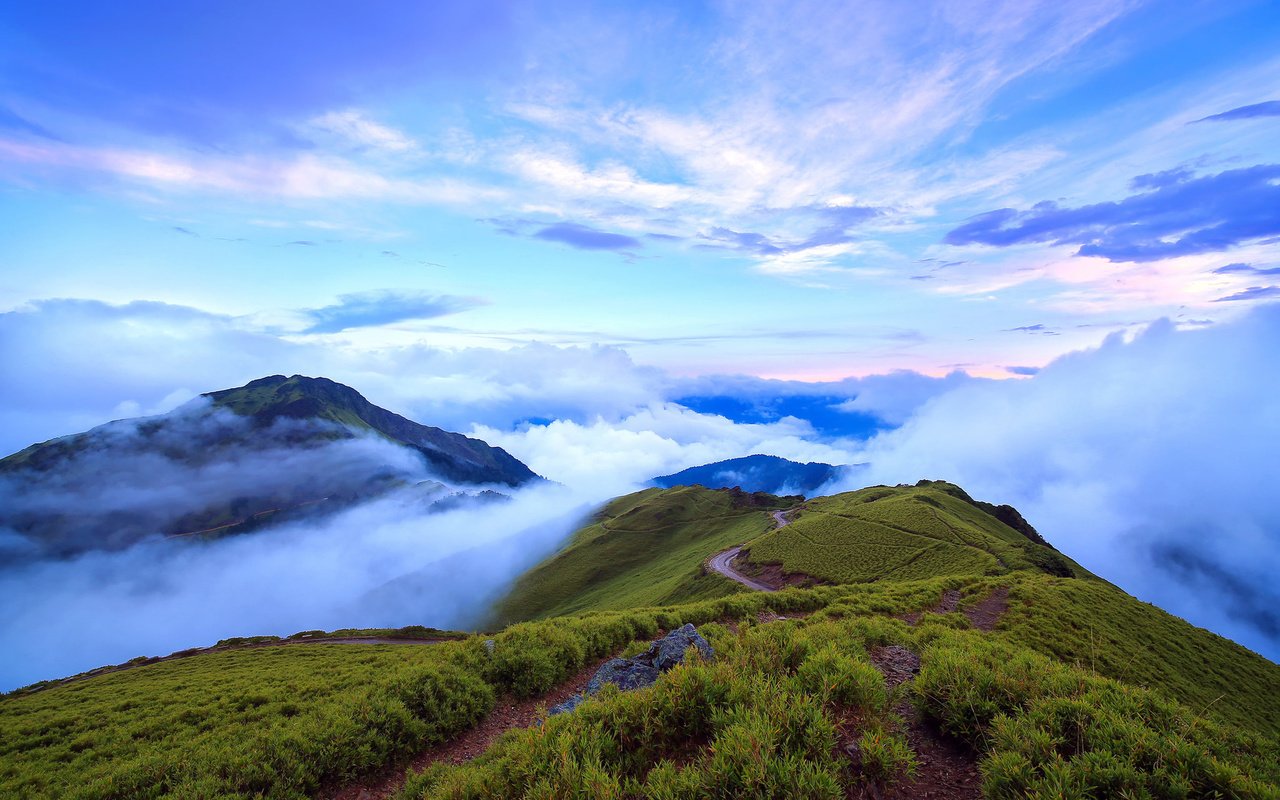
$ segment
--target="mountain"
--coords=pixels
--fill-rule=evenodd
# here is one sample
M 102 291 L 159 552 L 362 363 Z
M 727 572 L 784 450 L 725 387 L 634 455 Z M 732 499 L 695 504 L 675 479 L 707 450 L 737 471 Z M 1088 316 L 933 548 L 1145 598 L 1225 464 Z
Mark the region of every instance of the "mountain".
M 651 483 L 663 488 L 698 485 L 713 489 L 737 487 L 749 492 L 765 492 L 773 494 L 807 494 L 847 473 L 850 468 L 815 462 L 801 463 L 770 455 L 752 455 L 689 468 L 673 474 L 652 478 Z
M 775 524 L 767 512 L 791 508 L 799 498 L 746 493 L 736 489 L 714 490 L 698 486 L 683 486 L 670 489 L 649 489 L 615 499 L 604 506 L 550 558 L 524 574 L 494 609 L 494 626 L 585 611 L 660 605 L 722 595 L 734 590 L 732 586 L 704 574 L 699 565 L 715 551 L 761 536 Z
M 478 440 L 414 422 L 370 403 L 354 389 L 327 379 L 278 375 L 255 380 L 242 387 L 211 392 L 165 415 L 112 422 L 82 433 L 34 445 L 0 461 L 0 534 L 0 555 L 12 560 L 69 555 L 97 548 L 117 549 L 158 534 L 170 537 L 222 535 L 247 532 L 286 521 L 317 517 L 395 490 L 413 490 L 408 498 L 423 507 L 464 500 L 467 496 L 425 476 L 456 485 L 520 486 L 541 479 L 513 456 Z
M 275 375 L 253 381 L 242 387 L 204 394 L 215 408 L 223 408 L 253 419 L 258 427 L 266 427 L 281 419 L 327 420 L 355 431 L 373 432 L 416 451 L 423 456 L 434 474 L 447 481 L 478 484 L 489 483 L 516 487 L 539 479 L 525 464 L 507 453 L 482 441 L 414 422 L 370 403 L 354 389 L 325 378 Z
M 741 589 L 702 568 L 711 556 L 734 545 L 744 545 L 734 564 L 736 571 L 776 586 L 857 583 L 957 576 L 997 575 L 1023 570 L 1065 577 L 1095 577 L 1055 550 L 1019 516 L 1029 532 L 1020 531 L 989 511 L 999 507 L 974 502 L 960 487 L 941 481 L 922 481 L 914 486 L 876 487 L 800 502 L 799 498 L 697 486 L 645 490 L 610 501 L 554 555 L 522 576 L 494 609 L 495 625 L 569 614 L 686 602 L 728 595 Z
M 974 500 L 952 483 L 924 480 L 916 485 L 878 486 L 809 501 L 702 487 L 646 490 L 605 504 L 560 551 L 521 578 L 503 605 L 505 620 L 536 619 L 463 639 L 420 628 L 416 645 L 396 631 L 309 632 L 289 638 L 248 637 L 162 659 L 150 658 L 0 696 L 0 730 L 6 731 L 0 795 L 27 798 L 306 797 L 699 797 L 1280 798 L 1280 666 L 1136 599 L 1051 549 L 1021 516 Z M 605 692 L 539 724 L 547 708 L 583 690 L 598 667 L 647 650 L 652 639 L 694 624 L 712 650 L 660 674 L 649 688 Z

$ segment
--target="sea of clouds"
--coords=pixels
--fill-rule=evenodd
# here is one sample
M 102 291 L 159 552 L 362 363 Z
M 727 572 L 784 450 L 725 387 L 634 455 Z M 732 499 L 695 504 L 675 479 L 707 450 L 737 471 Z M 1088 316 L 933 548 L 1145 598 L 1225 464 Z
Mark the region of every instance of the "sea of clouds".
M 149 543 L 130 550 L 0 569 L 0 602 L 13 611 L 0 626 L 0 685 L 7 687 L 137 656 L 210 643 L 225 636 L 322 628 L 416 624 L 450 627 L 474 625 L 512 577 L 552 551 L 591 505 L 688 466 L 756 453 L 838 464 L 869 463 L 846 488 L 931 478 L 952 480 L 980 499 L 1015 505 L 1058 548 L 1133 594 L 1274 658 L 1280 657 L 1280 598 L 1272 577 L 1280 566 L 1280 509 L 1273 502 L 1280 427 L 1280 374 L 1274 356 L 1280 341 L 1280 306 L 1263 306 L 1232 322 L 1187 330 L 1159 321 L 1134 336 L 1115 335 L 1096 348 L 1064 355 L 1028 379 L 997 381 L 900 373 L 814 385 L 737 376 L 678 378 L 635 363 L 621 349 L 604 347 L 441 350 L 420 346 L 361 352 L 340 342 L 292 339 L 241 329 L 233 319 L 168 305 L 49 301 L 0 315 L 0 381 L 15 388 L 0 403 L 0 434 L 7 450 L 123 416 L 165 411 L 198 393 L 275 373 L 321 375 L 349 384 L 377 403 L 421 422 L 462 431 L 504 448 L 559 485 L 517 492 L 514 502 L 432 515 L 386 500 L 352 509 L 326 521 L 181 549 Z M 815 396 L 842 412 L 873 416 L 887 428 L 874 436 L 844 435 L 797 416 L 701 414 L 676 401 L 690 395 L 721 395 L 764 409 L 780 397 Z M 429 576 L 449 572 L 467 580 L 433 582 Z

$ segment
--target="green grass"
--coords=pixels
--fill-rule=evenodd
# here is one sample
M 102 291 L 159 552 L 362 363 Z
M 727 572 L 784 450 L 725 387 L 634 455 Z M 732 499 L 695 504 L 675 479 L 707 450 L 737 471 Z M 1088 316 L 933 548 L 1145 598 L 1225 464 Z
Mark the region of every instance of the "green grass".
M 506 618 L 539 617 L 496 633 L 491 653 L 480 635 L 429 645 L 288 644 L 258 648 L 254 637 L 222 643 L 225 649 L 0 696 L 0 796 L 29 798 L 300 798 L 398 763 L 474 724 L 503 699 L 537 697 L 602 657 L 637 650 L 660 631 L 692 621 L 710 638 L 718 658 L 677 668 L 649 689 L 624 694 L 608 690 L 573 713 L 503 736 L 488 753 L 462 766 L 437 766 L 408 781 L 402 799 L 488 797 L 839 797 L 900 782 L 918 767 L 895 710 L 907 698 L 930 720 L 972 744 L 989 797 L 1140 798 L 1224 797 L 1280 799 L 1280 666 L 1133 598 L 996 519 L 943 484 L 865 490 L 806 503 L 797 522 L 775 531 L 766 505 L 748 505 L 742 496 L 691 487 L 638 493 L 612 502 L 558 554 L 525 576 L 502 606 Z M 748 591 L 700 569 L 708 554 L 748 541 L 754 557 L 778 547 L 783 567 L 828 579 L 834 584 L 768 594 Z M 963 613 L 928 614 L 913 628 L 902 617 L 934 607 L 946 589 L 960 590 L 962 610 L 1000 586 L 1008 589 L 1009 609 L 992 632 L 974 631 Z M 915 681 L 890 695 L 867 658 L 888 643 L 918 652 L 923 668 Z M 756 615 L 765 610 L 807 618 L 758 624 Z M 393 633 L 447 638 L 458 634 L 404 629 Z M 857 765 L 840 753 L 856 745 Z
M 721 625 L 703 626 L 718 656 L 712 663 L 693 661 L 666 674 L 654 687 L 629 693 L 606 691 L 571 714 L 504 735 L 486 754 L 461 766 L 437 765 L 409 778 L 399 800 L 507 797 L 841 798 L 901 781 L 921 767 L 901 731 L 904 724 L 868 655 L 875 647 L 892 643 L 915 649 L 922 657 L 920 678 L 898 690 L 935 723 L 974 746 L 988 797 L 1087 798 L 1280 797 L 1280 740 L 1204 717 L 1160 693 L 1128 686 L 1085 669 L 1056 662 L 1029 649 L 965 627 L 960 617 L 928 617 L 915 629 L 896 619 L 866 615 L 869 608 L 886 603 L 900 610 L 911 600 L 891 597 L 885 586 L 824 590 L 827 607 L 807 619 L 763 624 L 741 623 L 736 633 Z M 841 755 L 855 741 L 860 758 L 854 763 Z M 945 584 L 927 583 L 935 593 Z
M 1280 731 L 1280 668 L 1239 645 L 1131 597 L 1112 586 L 1096 581 L 1077 581 L 1029 576 L 1013 585 L 1001 636 L 1012 643 L 1030 646 L 1042 654 L 1135 685 L 1159 690 L 1210 716 L 1261 731 Z
M 951 485 L 933 482 L 912 487 L 876 487 L 812 500 L 804 504 L 791 524 L 769 533 L 750 543 L 745 550 L 753 563 L 778 564 L 788 573 L 801 573 L 836 583 L 918 579 L 947 575 L 979 576 L 1004 574 L 1016 570 L 1031 570 L 1092 578 L 1086 571 L 1049 547 L 1034 542 L 976 506 L 953 493 Z
M 768 509 L 787 508 L 788 501 L 763 495 L 754 496 L 766 505 L 744 505 L 741 495 L 694 486 L 665 490 L 652 488 L 611 501 L 556 554 L 521 577 L 494 610 L 493 625 L 595 610 L 615 610 L 714 598 L 744 591 L 738 584 L 715 575 L 704 575 L 701 565 L 710 556 L 726 548 L 756 538 L 775 526 Z
M 397 761 L 476 722 L 502 696 L 535 697 L 595 660 L 685 622 L 702 625 L 721 657 L 669 674 L 652 691 L 595 699 L 573 714 L 504 738 L 489 755 L 465 767 L 435 769 L 410 785 L 414 797 L 568 796 L 575 781 L 610 792 L 644 791 L 659 797 L 698 797 L 710 787 L 727 787 L 720 796 L 836 796 L 853 782 L 894 782 L 912 763 L 896 733 L 891 702 L 865 668 L 869 648 L 897 642 L 921 653 L 930 694 L 918 698 L 927 712 L 984 748 L 983 772 L 1001 792 L 1041 790 L 1051 781 L 1088 781 L 1092 770 L 1163 797 L 1177 785 L 1234 785 L 1237 797 L 1274 797 L 1275 719 L 1280 707 L 1276 665 L 1146 606 L 1105 584 L 1021 573 L 995 578 L 956 577 L 743 594 L 667 608 L 609 612 L 520 624 L 496 635 L 492 657 L 479 637 L 436 645 L 301 645 L 230 650 L 146 666 L 0 699 L 0 796 L 40 798 L 298 798 Z M 1216 663 L 1180 682 L 1148 690 L 1121 683 L 1125 638 L 1184 641 L 1187 653 L 1204 649 Z M 894 616 L 930 608 L 948 587 L 977 599 L 997 583 L 1010 586 L 1013 608 L 993 633 L 971 631 L 960 614 L 927 615 L 915 629 Z M 1059 634 L 1080 608 L 1061 599 L 1081 586 L 1103 594 L 1085 594 L 1110 621 L 1115 639 L 1102 659 L 1096 639 Z M 1016 750 L 1027 729 L 1045 730 L 1051 744 L 1069 733 L 1062 703 L 1082 711 L 1092 751 L 1053 744 L 1055 754 Z M 860 711 L 853 735 L 865 753 L 861 772 L 849 772 L 822 744 L 851 707 Z M 1200 702 L 1205 685 L 1238 679 L 1233 692 L 1205 709 Z M 765 608 L 785 614 L 815 610 L 807 619 L 756 625 L 753 618 Z M 1107 742 L 1141 741 L 1154 756 L 1138 763 Z M 1193 669 L 1169 649 L 1168 674 Z M 1151 764 L 1175 762 L 1184 772 L 1153 773 Z M 737 620 L 739 636 L 717 622 Z

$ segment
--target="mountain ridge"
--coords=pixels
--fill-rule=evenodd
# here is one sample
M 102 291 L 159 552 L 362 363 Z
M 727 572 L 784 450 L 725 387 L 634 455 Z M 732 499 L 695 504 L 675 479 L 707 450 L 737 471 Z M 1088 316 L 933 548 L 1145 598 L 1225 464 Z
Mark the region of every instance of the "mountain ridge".
M 747 492 L 763 492 L 771 494 L 808 494 L 848 473 L 851 467 L 817 462 L 802 463 L 769 454 L 753 454 L 746 456 L 690 467 L 672 474 L 654 477 L 649 482 L 664 489 L 684 485 L 699 485 L 714 489 L 738 487 Z
M 418 423 L 370 403 L 355 389 L 325 378 L 272 375 L 238 387 L 210 392 L 164 415 L 111 421 L 86 431 L 32 445 L 0 460 L 0 486 L 13 500 L 0 509 L 0 525 L 19 534 L 4 545 L 15 559 L 44 555 L 65 556 L 93 549 L 121 549 L 149 537 L 221 536 L 256 531 L 283 521 L 318 518 L 359 502 L 421 483 L 424 471 L 451 484 L 516 487 L 543 480 L 510 454 L 479 440 Z M 427 481 L 416 494 L 423 497 L 445 488 Z

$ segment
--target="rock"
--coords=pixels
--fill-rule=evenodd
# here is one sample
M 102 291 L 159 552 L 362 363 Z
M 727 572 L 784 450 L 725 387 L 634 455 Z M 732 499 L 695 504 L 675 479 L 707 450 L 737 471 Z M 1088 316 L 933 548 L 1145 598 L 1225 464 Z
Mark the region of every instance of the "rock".
M 646 654 L 637 657 L 637 661 L 647 659 L 660 673 L 683 662 L 685 653 L 689 647 L 696 647 L 705 660 L 715 656 L 711 647 L 691 623 L 685 625 L 652 644 Z
M 549 716 L 572 711 L 588 697 L 595 695 L 607 684 L 614 684 L 624 691 L 646 687 L 655 683 L 660 674 L 683 662 L 689 647 L 697 649 L 704 659 L 714 658 L 714 652 L 710 645 L 691 623 L 686 625 L 651 643 L 646 652 L 630 659 L 614 658 L 605 663 L 589 681 L 584 691 L 549 709 Z
M 482 643 L 487 656 L 492 657 L 496 646 L 495 640 L 491 639 L 487 639 Z

